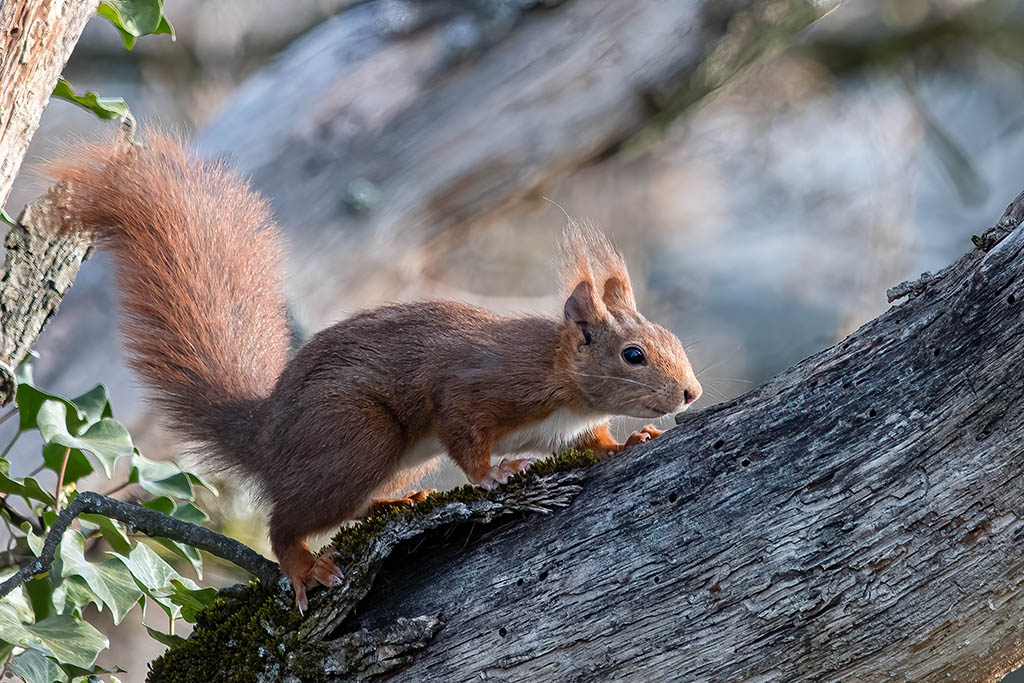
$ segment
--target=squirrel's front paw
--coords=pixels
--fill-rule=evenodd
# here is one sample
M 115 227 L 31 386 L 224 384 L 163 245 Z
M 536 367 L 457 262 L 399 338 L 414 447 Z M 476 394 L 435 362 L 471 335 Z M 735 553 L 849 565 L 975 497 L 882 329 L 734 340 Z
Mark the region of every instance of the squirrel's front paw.
M 491 467 L 487 475 L 480 480 L 474 483 L 487 490 L 493 490 L 498 486 L 506 483 L 514 475 L 527 471 L 534 463 L 534 459 L 516 459 L 514 460 L 502 459 L 499 463 Z

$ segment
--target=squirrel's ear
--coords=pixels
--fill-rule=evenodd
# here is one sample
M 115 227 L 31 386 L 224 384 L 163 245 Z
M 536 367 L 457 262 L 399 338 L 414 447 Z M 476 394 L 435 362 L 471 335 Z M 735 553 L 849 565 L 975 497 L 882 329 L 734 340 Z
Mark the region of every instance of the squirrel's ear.
M 564 304 L 564 313 L 566 321 L 577 324 L 581 329 L 588 344 L 590 340 L 587 326 L 596 322 L 602 317 L 594 294 L 592 285 L 586 281 L 581 281 L 575 288 Z
M 603 293 L 602 300 L 606 307 L 611 311 L 620 311 L 630 313 L 635 313 L 637 309 L 635 301 L 629 281 L 616 276 L 606 280 Z

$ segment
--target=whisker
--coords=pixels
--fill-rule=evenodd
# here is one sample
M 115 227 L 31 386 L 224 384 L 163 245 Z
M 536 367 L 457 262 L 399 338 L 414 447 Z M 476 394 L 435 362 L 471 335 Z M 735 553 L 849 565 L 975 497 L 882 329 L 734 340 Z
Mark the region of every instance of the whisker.
M 658 391 L 658 388 L 645 383 L 627 378 L 604 375 L 589 374 L 570 370 L 572 374 L 593 378 L 618 380 L 635 384 L 645 387 L 654 391 Z

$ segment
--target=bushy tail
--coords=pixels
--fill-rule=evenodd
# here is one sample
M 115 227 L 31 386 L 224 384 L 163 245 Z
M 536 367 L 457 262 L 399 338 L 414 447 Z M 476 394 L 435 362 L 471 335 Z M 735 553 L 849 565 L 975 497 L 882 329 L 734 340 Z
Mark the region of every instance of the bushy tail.
M 189 439 L 205 443 L 223 466 L 241 461 L 255 435 L 260 408 L 285 364 L 289 341 L 279 270 L 282 254 L 277 231 L 265 200 L 221 164 L 202 161 L 173 137 L 151 132 L 144 145 L 122 150 L 111 144 L 78 144 L 48 168 L 52 177 L 71 183 L 66 230 L 91 233 L 115 257 L 117 282 L 122 295 L 125 314 L 124 332 L 133 367 L 152 390 L 156 403 L 166 411 L 174 427 Z

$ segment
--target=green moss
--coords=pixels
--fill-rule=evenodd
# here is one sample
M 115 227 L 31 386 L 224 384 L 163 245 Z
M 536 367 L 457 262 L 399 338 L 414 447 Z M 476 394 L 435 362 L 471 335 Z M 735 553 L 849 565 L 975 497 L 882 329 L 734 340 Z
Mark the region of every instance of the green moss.
M 151 663 L 148 680 L 152 683 L 179 683 L 254 680 L 261 674 L 276 669 L 282 673 L 286 669 L 312 676 L 319 651 L 314 643 L 296 643 L 294 634 L 302 620 L 289 595 L 255 581 L 229 597 L 219 598 L 212 607 L 199 613 L 192 635 L 184 642 L 170 649 Z M 528 471 L 512 477 L 507 484 L 491 492 L 469 484 L 449 491 L 433 493 L 416 506 L 391 508 L 370 516 L 339 531 L 328 547 L 337 553 L 336 562 L 351 571 L 354 562 L 358 562 L 375 536 L 392 520 L 420 516 L 450 503 L 495 499 L 526 488 L 536 478 L 564 471 L 589 467 L 597 462 L 591 451 L 570 450 L 537 463 Z
M 212 607 L 199 613 L 192 635 L 185 641 L 150 663 L 148 681 L 155 683 L 179 683 L 253 680 L 273 664 L 283 665 L 287 653 L 291 649 L 293 634 L 302 618 L 294 607 L 290 596 L 254 581 L 230 598 L 219 598 Z

